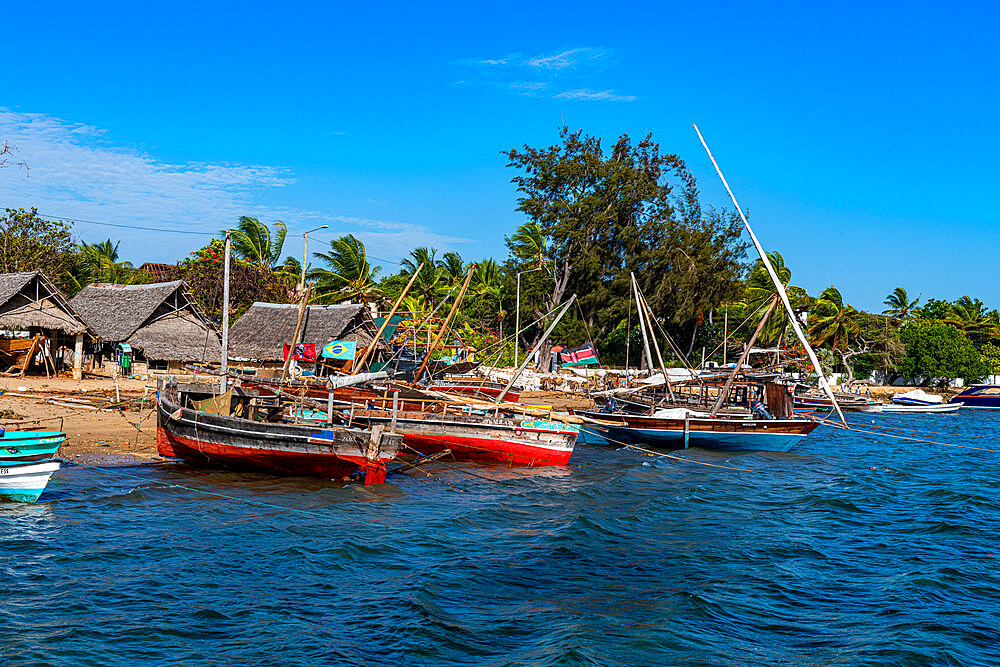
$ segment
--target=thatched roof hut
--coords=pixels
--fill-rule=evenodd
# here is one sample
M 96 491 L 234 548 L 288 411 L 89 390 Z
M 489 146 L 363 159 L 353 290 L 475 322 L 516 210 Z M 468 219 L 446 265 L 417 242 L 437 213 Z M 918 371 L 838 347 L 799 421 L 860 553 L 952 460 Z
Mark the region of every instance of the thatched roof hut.
M 0 274 L 0 329 L 22 331 L 33 329 L 61 332 L 68 335 L 89 334 L 94 337 L 94 332 L 57 287 L 39 270 L 29 272 Z
M 185 283 L 178 281 L 140 285 L 124 285 L 100 283 L 89 284 L 69 302 L 93 328 L 105 343 L 124 343 L 141 352 L 147 361 L 218 361 L 221 357 L 221 344 L 215 327 L 196 305 Z
M 231 357 L 264 361 L 284 361 L 283 344 L 292 342 L 295 332 L 299 309 L 298 304 L 277 304 L 257 302 L 230 328 L 229 352 Z M 302 343 L 315 343 L 317 351 L 324 345 L 334 340 L 356 341 L 359 348 L 369 345 L 377 332 L 377 328 L 366 306 L 358 304 L 341 304 L 337 305 L 307 305 L 303 318 Z

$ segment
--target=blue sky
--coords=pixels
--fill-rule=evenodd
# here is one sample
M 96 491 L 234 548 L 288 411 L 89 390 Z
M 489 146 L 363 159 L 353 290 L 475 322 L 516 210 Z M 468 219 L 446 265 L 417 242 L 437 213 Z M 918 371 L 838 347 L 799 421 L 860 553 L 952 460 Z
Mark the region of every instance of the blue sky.
M 363 238 L 386 272 L 417 244 L 458 251 L 468 259 L 505 256 L 504 237 L 521 222 L 502 150 L 523 144 L 550 145 L 562 123 L 612 140 L 652 132 L 664 151 L 680 154 L 698 178 L 705 203 L 726 207 L 729 202 L 690 125 L 697 121 L 765 246 L 782 251 L 797 283 L 815 294 L 834 283 L 855 306 L 875 310 L 896 285 L 917 296 L 953 299 L 966 293 L 1000 307 L 1000 223 L 994 202 L 998 172 L 997 10 L 982 4 L 839 3 L 835 5 L 724 3 L 437 4 L 174 3 L 169 10 L 135 4 L 48 3 L 36 9 L 27 2 L 4 7 L 5 57 L 0 67 L 0 138 L 15 144 L 32 170 L 0 169 L 0 206 L 36 206 L 50 216 L 188 230 L 186 234 L 135 232 L 80 223 L 82 239 L 122 238 L 122 255 L 133 261 L 176 261 L 243 213 L 290 224 L 286 253 L 301 257 L 301 231 L 327 223 L 332 230 L 310 235 L 310 249 L 349 231 Z

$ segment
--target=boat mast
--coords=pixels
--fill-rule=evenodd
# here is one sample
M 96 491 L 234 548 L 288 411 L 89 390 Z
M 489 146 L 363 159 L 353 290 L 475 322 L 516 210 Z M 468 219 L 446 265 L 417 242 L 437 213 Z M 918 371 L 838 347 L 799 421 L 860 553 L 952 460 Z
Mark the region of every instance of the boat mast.
M 696 124 L 693 126 L 700 140 L 723 183 L 760 256 L 762 262 L 769 274 L 790 320 L 793 329 L 804 348 L 818 376 L 818 383 L 831 399 L 833 405 L 845 426 L 846 421 L 835 396 L 825 377 L 818 359 L 803 333 L 799 324 L 798 319 L 792 308 L 785 290 L 764 250 L 751 227 L 722 172 Z
M 358 373 L 363 372 L 363 365 L 369 354 L 375 347 L 390 321 L 395 314 L 400 304 L 419 274 L 425 263 L 421 262 L 407 284 L 404 288 L 380 327 L 377 332 L 370 345 L 364 349 L 361 356 L 354 364 L 353 369 Z
M 645 326 L 644 321 L 642 304 L 639 295 L 638 286 L 635 278 L 634 273 L 630 272 L 634 293 L 637 305 L 637 312 L 640 328 L 642 332 L 645 356 L 647 361 L 647 366 L 652 374 L 654 367 L 650 349 L 647 332 Z
M 653 347 L 655 348 L 661 371 L 664 377 L 664 383 L 670 400 L 674 402 L 675 398 L 668 376 L 653 326 L 653 314 L 644 296 L 639 289 L 636 281 L 635 285 L 640 301 L 639 307 L 644 310 L 646 316 L 646 320 L 649 325 L 649 333 L 652 340 Z M 634 273 L 632 273 L 632 278 L 635 283 Z
M 224 268 L 222 322 L 221 361 L 221 385 L 220 390 L 224 394 L 227 390 L 228 356 L 229 332 L 230 271 L 231 245 L 231 233 L 227 231 L 225 237 Z
M 568 310 L 570 306 L 576 298 L 576 294 L 573 294 L 556 316 L 553 321 L 546 330 L 541 338 L 535 346 L 535 349 L 539 349 L 545 343 L 552 331 Z M 495 403 L 500 404 L 531 360 L 531 355 L 528 354 L 515 373 L 495 400 Z
M 414 377 L 414 382 L 418 382 L 430 359 L 431 354 L 438 345 L 448 330 L 448 328 L 464 296 L 476 266 L 477 265 L 473 264 L 469 267 L 466 278 L 458 295 L 450 311 L 433 343 L 429 347 L 422 363 Z M 430 326 L 427 331 L 430 335 Z

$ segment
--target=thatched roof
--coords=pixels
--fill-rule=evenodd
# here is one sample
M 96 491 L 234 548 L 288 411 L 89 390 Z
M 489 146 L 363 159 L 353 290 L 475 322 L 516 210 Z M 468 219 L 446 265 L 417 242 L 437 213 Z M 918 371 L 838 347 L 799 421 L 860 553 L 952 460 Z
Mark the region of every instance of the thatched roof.
M 198 361 L 218 362 L 221 358 L 221 344 L 218 336 L 214 330 L 208 327 L 191 312 L 170 314 L 139 328 L 126 342 L 134 348 L 142 350 L 147 359 L 158 359 L 183 362 Z
M 221 345 L 214 327 L 195 304 L 184 282 L 178 281 L 142 285 L 90 284 L 79 293 L 70 302 L 106 343 L 126 343 L 141 351 L 147 359 L 178 361 L 190 361 L 215 360 L 221 358 Z
M 42 272 L 37 270 L 29 272 L 0 274 L 0 329 L 13 330 L 26 330 L 32 328 L 60 331 L 72 335 L 83 333 L 94 333 L 61 292 Z
M 274 304 L 257 302 L 231 327 L 229 351 L 231 357 L 268 361 L 284 361 L 283 344 L 292 342 L 295 331 L 299 308 L 298 304 Z M 356 340 L 359 347 L 368 345 L 373 339 L 377 329 L 366 306 L 357 304 L 336 305 L 309 305 L 303 317 L 304 327 L 302 342 L 316 344 L 317 349 L 334 340 Z

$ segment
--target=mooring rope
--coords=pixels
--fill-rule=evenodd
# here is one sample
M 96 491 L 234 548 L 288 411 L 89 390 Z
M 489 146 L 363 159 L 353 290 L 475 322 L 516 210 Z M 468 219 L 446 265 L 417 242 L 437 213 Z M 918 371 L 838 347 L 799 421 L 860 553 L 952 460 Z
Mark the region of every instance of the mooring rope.
M 739 471 L 754 472 L 750 469 L 747 469 L 702 462 L 643 448 L 611 438 L 597 431 L 587 429 L 582 426 L 577 426 L 580 430 L 597 436 L 614 443 L 621 445 L 626 448 L 631 449 L 659 457 L 664 457 L 684 462 Z
M 879 436 L 950 447 L 968 449 L 996 453 L 1000 453 L 1000 449 L 993 449 L 968 445 L 963 445 L 907 436 L 881 431 L 857 428 L 849 425 L 846 426 L 833 423 L 828 423 L 806 416 L 806 418 L 822 426 Z

